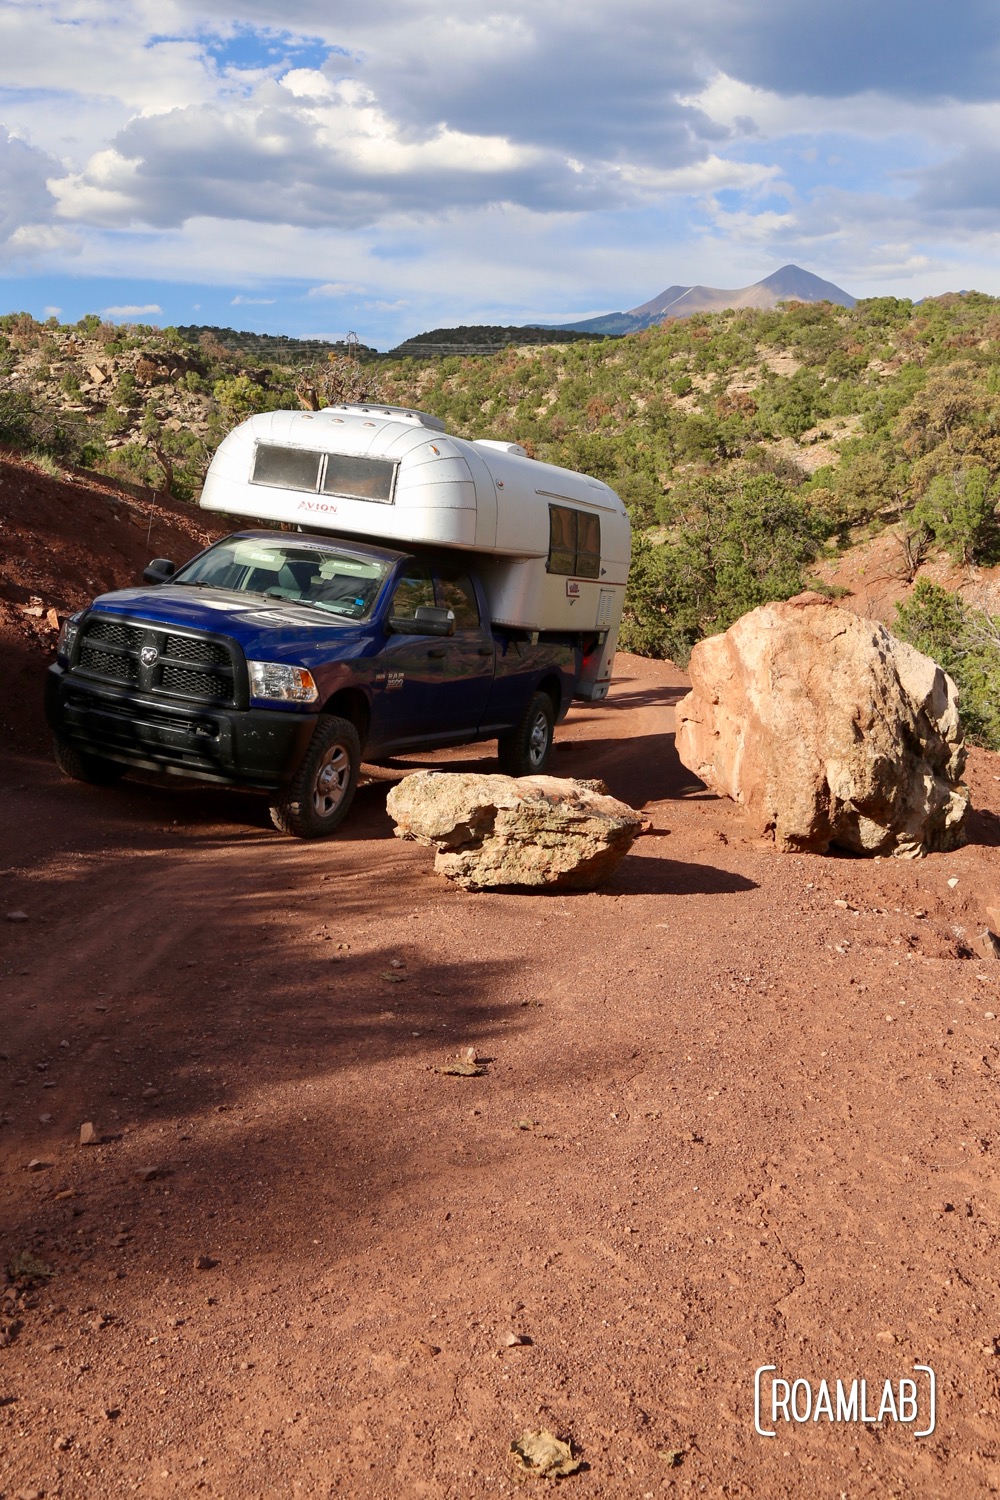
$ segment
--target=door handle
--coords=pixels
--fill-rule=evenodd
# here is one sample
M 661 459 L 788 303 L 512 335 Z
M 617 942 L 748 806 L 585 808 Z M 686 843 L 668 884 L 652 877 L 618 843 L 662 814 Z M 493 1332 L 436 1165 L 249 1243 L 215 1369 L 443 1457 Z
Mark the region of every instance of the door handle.
M 446 654 L 444 648 L 432 648 L 427 651 L 427 656 L 430 658 L 443 658 Z

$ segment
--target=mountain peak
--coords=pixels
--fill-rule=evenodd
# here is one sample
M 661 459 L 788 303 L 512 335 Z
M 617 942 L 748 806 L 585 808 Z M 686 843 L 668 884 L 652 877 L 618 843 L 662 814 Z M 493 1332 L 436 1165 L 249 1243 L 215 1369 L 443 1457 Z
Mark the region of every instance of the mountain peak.
M 784 301 L 818 302 L 825 301 L 851 308 L 856 299 L 839 287 L 790 262 L 757 282 L 739 289 L 722 289 L 699 285 L 693 286 L 672 285 L 653 299 L 623 313 L 614 313 L 562 326 L 566 329 L 599 334 L 619 334 L 637 331 L 660 323 L 669 318 L 686 317 L 696 313 L 745 308 L 769 309 Z

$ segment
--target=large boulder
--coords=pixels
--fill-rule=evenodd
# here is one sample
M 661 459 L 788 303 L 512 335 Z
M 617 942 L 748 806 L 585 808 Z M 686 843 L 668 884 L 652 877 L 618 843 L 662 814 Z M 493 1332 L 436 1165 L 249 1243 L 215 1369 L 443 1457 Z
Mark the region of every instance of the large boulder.
M 602 783 L 537 776 L 518 778 L 500 775 L 423 771 L 406 777 L 390 791 L 386 805 L 398 836 L 436 848 L 435 870 L 467 889 L 506 887 L 592 888 L 607 878 L 628 851 L 643 822 L 639 813 L 609 795 Z
M 969 795 L 961 783 L 965 754 L 954 682 L 933 661 L 891 635 L 884 626 L 842 610 L 818 594 L 808 593 L 751 611 L 724 633 L 699 642 L 690 659 L 691 692 L 678 704 L 676 746 L 681 761 L 715 791 L 745 806 L 759 833 L 773 836 L 778 850 L 825 852 L 831 845 L 856 853 L 912 857 L 961 845 Z

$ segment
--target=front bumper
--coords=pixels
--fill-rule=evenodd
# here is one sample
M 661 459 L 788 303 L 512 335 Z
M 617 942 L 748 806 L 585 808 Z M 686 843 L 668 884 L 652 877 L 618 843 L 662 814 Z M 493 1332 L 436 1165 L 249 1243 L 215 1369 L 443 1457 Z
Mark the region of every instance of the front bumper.
M 275 789 L 291 777 L 304 755 L 318 721 L 318 715 L 254 708 L 240 710 L 163 701 L 125 690 L 97 684 L 73 674 L 57 663 L 48 669 L 45 702 L 47 720 L 54 732 L 79 750 L 141 769 L 263 789 Z

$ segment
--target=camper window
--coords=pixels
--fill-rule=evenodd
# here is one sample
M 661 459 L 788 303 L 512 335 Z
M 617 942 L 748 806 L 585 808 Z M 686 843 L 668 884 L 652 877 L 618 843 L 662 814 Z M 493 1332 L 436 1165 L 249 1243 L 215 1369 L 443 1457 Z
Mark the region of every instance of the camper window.
M 322 454 L 306 450 L 260 444 L 256 450 L 252 482 L 276 487 L 316 492 Z
M 600 574 L 601 541 L 599 516 L 569 507 L 549 505 L 550 544 L 546 570 L 551 573 L 588 578 L 598 578 Z
M 257 444 L 251 483 L 369 501 L 386 504 L 392 504 L 397 465 L 390 461 L 331 453 L 327 454 L 303 449 L 264 444 Z
M 396 465 L 390 461 L 361 457 L 353 457 L 332 453 L 327 456 L 327 462 L 322 484 L 322 492 L 329 495 L 363 499 L 380 503 L 392 503 Z

